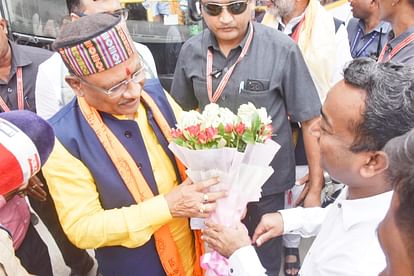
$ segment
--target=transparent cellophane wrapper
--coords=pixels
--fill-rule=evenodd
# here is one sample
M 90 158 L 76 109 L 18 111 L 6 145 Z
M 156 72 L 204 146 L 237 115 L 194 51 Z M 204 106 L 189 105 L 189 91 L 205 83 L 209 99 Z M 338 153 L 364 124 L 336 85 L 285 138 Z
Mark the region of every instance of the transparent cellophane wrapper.
M 209 191 L 212 192 L 222 190 L 228 191 L 228 197 L 217 200 L 217 204 L 216 209 L 209 218 L 212 222 L 231 227 L 235 225 L 239 222 L 248 202 L 252 202 L 259 201 L 261 194 L 261 187 L 272 174 L 273 168 L 268 166 L 281 146 L 269 139 L 265 144 L 248 144 L 244 152 L 240 152 L 235 148 L 227 148 L 195 150 L 188 149 L 173 143 L 170 143 L 169 147 L 179 160 L 188 168 L 186 172 L 189 177 L 195 182 L 206 180 L 214 177 L 218 177 L 219 183 L 211 187 Z M 202 265 L 206 270 L 206 275 L 228 275 L 228 264 L 226 258 L 206 247 L 206 253 L 202 258 Z M 196 218 L 191 218 L 190 223 L 192 229 L 204 229 L 204 219 Z

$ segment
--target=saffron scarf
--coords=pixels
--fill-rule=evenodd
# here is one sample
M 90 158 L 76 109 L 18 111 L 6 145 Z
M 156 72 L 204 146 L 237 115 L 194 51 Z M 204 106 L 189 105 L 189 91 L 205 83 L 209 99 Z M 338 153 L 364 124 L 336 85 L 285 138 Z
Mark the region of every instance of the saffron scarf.
M 87 103 L 83 97 L 78 97 L 78 102 L 82 113 L 84 117 L 97 136 L 119 173 L 124 182 L 134 199 L 138 203 L 142 202 L 148 199 L 154 197 L 149 185 L 139 169 L 133 159 L 125 148 L 103 121 L 98 111 Z M 184 276 L 186 275 L 178 249 L 167 223 L 154 233 L 156 248 L 163 267 L 168 276 Z M 154 117 L 161 130 L 168 141 L 171 139 L 170 128 L 166 120 L 153 100 L 146 92 L 142 91 L 140 100 L 144 100 L 151 108 L 154 114 Z M 194 275 L 202 275 L 202 271 L 198 263 L 198 258 L 196 258 L 196 263 L 194 267 Z M 200 254 L 197 244 L 197 232 L 196 235 L 196 255 Z M 181 173 L 185 169 L 182 165 L 178 165 Z

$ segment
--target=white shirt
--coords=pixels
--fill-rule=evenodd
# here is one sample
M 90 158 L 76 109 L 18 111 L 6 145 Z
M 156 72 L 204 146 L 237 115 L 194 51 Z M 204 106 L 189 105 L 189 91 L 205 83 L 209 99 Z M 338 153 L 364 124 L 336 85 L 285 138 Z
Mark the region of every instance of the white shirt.
M 378 241 L 376 230 L 379 223 L 384 217 L 390 205 L 392 195 L 392 191 L 366 198 L 351 200 L 346 200 L 347 186 L 334 203 L 325 208 L 295 208 L 281 211 L 284 223 L 284 232 L 299 234 L 304 237 L 317 236 L 305 258 L 300 272 L 300 276 L 345 276 L 376 276 L 382 271 L 386 264 L 385 258 Z
M 263 267 L 253 246 L 246 246 L 237 250 L 230 256 L 229 260 L 229 264 L 230 268 L 229 275 L 240 276 L 266 276 L 266 271 Z
M 68 75 L 68 71 L 59 54 L 55 53 L 48 59 L 39 65 L 36 81 L 35 97 L 36 109 L 37 114 L 44 119 L 48 119 L 54 115 L 59 109 L 68 103 L 72 99 L 74 95 L 71 89 L 63 78 Z M 146 65 L 152 72 L 153 77 L 157 77 L 157 73 L 154 59 L 148 47 L 142 44 L 133 42 L 138 52 L 142 57 Z

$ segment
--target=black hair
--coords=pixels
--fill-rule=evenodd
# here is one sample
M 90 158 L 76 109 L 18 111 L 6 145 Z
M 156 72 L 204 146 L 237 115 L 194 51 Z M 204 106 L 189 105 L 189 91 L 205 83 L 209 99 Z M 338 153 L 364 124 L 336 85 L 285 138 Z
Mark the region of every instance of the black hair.
M 389 159 L 389 166 L 387 173 L 390 183 L 392 183 L 394 187 L 394 191 L 398 194 L 399 202 L 400 203 L 395 212 L 396 223 L 401 233 L 408 250 L 409 255 L 414 257 L 414 187 L 414 129 L 402 136 L 397 137 L 389 141 L 386 145 L 384 149 Z
M 81 10 L 82 7 L 81 0 L 66 0 L 66 3 L 68 11 L 69 14 L 73 13 L 77 14 L 82 11 Z
M 365 91 L 365 106 L 362 112 L 362 120 L 352 123 L 352 130 L 356 135 L 350 150 L 354 152 L 369 151 L 376 151 L 381 150 L 390 139 L 403 134 L 410 130 L 414 127 L 414 68 L 408 65 L 398 64 L 390 62 L 382 63 L 378 63 L 374 60 L 369 58 L 361 58 L 351 61 L 344 70 L 344 81 L 348 84 Z

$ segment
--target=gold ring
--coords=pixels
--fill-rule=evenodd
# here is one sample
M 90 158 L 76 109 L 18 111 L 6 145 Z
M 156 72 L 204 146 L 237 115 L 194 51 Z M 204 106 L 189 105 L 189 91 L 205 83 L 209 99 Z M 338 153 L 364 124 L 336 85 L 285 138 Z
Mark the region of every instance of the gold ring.
M 206 205 L 202 204 L 199 210 L 200 213 L 203 214 L 205 210 L 205 206 Z
M 204 193 L 203 196 L 203 202 L 206 203 L 210 200 L 209 199 L 208 194 Z

